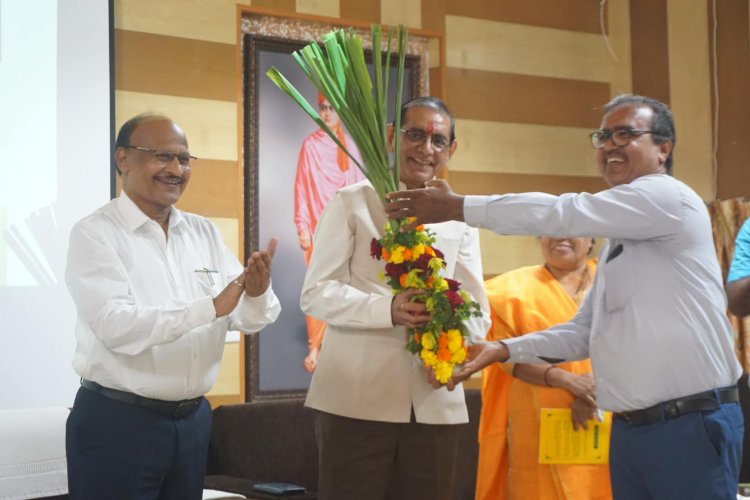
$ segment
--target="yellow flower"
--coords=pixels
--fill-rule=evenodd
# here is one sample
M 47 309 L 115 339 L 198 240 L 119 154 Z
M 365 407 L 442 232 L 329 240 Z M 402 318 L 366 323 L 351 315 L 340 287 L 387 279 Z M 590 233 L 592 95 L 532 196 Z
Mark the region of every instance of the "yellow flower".
M 441 292 L 449 289 L 449 286 L 447 282 L 444 278 L 440 276 L 436 276 L 434 281 L 433 288 L 436 291 Z
M 463 346 L 463 338 L 460 331 L 457 329 L 451 329 L 446 332 L 448 340 L 448 347 L 451 353 L 454 353 Z
M 395 245 L 391 250 L 390 257 L 389 261 L 396 264 L 400 264 L 404 262 L 404 251 L 407 249 L 401 245 Z
M 437 380 L 444 384 L 450 379 L 453 374 L 454 365 L 452 363 L 439 361 L 433 368 L 435 372 L 435 376 Z
M 427 349 L 423 349 L 420 353 L 420 357 L 425 365 L 430 367 L 434 366 L 437 362 L 437 357 L 433 351 Z
M 429 332 L 425 332 L 422 336 L 421 343 L 423 349 L 434 350 L 436 347 L 436 341 L 433 333 Z
M 418 243 L 411 248 L 411 261 L 415 261 L 420 258 L 419 257 L 425 253 L 425 247 L 422 243 Z
M 466 359 L 466 350 L 463 346 L 453 353 L 453 354 L 450 361 L 453 363 L 458 364 L 463 363 Z

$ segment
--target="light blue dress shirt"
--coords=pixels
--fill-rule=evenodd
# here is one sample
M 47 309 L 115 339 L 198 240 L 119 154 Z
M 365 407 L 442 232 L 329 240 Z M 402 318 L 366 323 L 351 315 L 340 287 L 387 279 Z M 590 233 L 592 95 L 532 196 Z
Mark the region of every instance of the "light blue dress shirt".
M 595 194 L 565 194 L 558 196 L 541 193 L 512 194 L 495 196 L 467 196 L 464 205 L 465 221 L 471 225 L 489 228 L 498 233 L 522 235 L 606 237 L 593 286 L 576 316 L 568 323 L 505 342 L 511 353 L 510 362 L 534 363 L 543 361 L 540 357 L 567 360 L 591 358 L 597 385 L 597 400 L 601 408 L 614 411 L 642 409 L 666 400 L 734 384 L 742 373 L 734 352 L 733 333 L 726 315 L 726 302 L 720 270 L 713 244 L 710 220 L 704 202 L 689 186 L 667 175 L 652 174 Z
M 735 242 L 735 249 L 733 259 L 728 273 L 727 282 L 733 282 L 750 276 L 750 219 L 745 221 L 737 235 Z

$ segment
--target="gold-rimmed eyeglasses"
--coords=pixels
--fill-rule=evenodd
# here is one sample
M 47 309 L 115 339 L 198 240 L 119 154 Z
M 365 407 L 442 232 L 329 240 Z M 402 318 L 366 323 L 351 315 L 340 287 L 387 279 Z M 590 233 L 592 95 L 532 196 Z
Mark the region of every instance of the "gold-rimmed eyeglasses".
M 429 134 L 424 130 L 417 128 L 413 128 L 409 129 L 399 129 L 409 141 L 414 144 L 421 145 L 429 138 L 433 150 L 437 152 L 441 152 L 449 146 L 451 142 L 449 138 L 440 134 Z
M 198 159 L 197 157 L 187 154 L 180 154 L 167 151 L 154 149 L 131 145 L 121 146 L 125 149 L 134 149 L 136 150 L 150 153 L 160 166 L 165 167 L 170 165 L 176 157 L 181 168 L 187 169 L 191 169 L 192 163 Z

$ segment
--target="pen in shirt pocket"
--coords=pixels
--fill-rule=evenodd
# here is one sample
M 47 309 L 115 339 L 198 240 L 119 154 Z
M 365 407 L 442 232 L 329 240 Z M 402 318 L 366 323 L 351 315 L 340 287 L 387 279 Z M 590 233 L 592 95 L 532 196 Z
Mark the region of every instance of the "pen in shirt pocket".
M 195 270 L 194 272 L 199 273 L 205 273 L 205 274 L 210 285 L 213 286 L 215 283 L 211 275 L 212 273 L 217 274 L 218 274 L 218 270 L 212 270 L 205 267 L 204 268 Z

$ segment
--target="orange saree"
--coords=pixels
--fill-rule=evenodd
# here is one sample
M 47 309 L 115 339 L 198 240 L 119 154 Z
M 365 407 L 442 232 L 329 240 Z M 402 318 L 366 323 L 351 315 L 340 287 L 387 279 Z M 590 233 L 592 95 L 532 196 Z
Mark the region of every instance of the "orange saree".
M 543 465 L 538 463 L 538 445 L 540 408 L 570 407 L 574 397 L 564 390 L 533 385 L 512 377 L 513 364 L 489 366 L 483 373 L 482 397 L 483 403 L 479 427 L 479 456 L 476 495 L 476 500 L 563 500 L 611 499 L 608 465 Z M 491 307 L 492 325 L 487 340 L 501 340 L 544 329 L 571 319 L 579 307 L 544 266 L 531 266 L 514 270 L 487 281 L 485 285 Z M 577 374 L 591 373 L 591 366 L 588 360 L 560 364 L 561 368 Z M 589 270 L 592 275 L 595 270 L 595 261 L 589 260 Z

